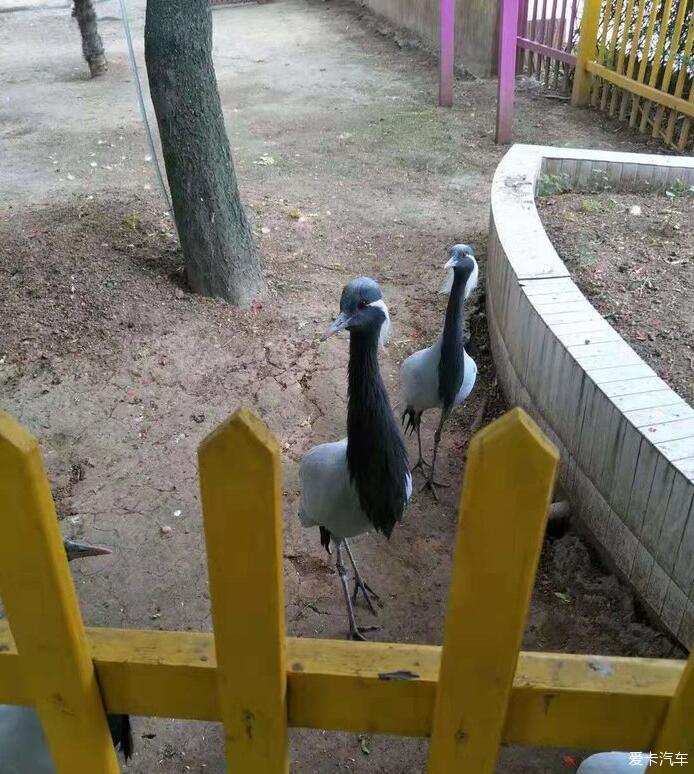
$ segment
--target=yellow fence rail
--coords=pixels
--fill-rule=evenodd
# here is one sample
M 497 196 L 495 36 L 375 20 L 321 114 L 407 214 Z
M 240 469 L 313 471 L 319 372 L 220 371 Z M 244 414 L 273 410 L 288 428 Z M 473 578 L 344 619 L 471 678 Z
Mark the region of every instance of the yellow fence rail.
M 582 19 L 572 100 L 577 105 L 593 105 L 644 133 L 648 132 L 683 152 L 692 145 L 691 123 L 694 118 L 694 9 L 690 0 L 586 0 Z
M 0 622 L 0 703 L 34 705 L 38 711 L 59 774 L 109 774 L 118 770 L 104 712 L 216 721 L 224 723 L 227 770 L 236 774 L 278 774 L 289 769 L 288 726 L 431 737 L 428 773 L 493 774 L 499 743 L 627 750 L 675 750 L 694 755 L 694 662 L 519 652 L 558 462 L 557 452 L 522 410 L 514 409 L 476 435 L 471 444 L 460 508 L 455 556 L 443 647 L 286 638 L 284 624 L 279 446 L 258 418 L 241 409 L 200 445 L 199 461 L 214 633 L 84 629 L 36 439 L 10 418 L 0 413 L 0 593 L 10 622 Z

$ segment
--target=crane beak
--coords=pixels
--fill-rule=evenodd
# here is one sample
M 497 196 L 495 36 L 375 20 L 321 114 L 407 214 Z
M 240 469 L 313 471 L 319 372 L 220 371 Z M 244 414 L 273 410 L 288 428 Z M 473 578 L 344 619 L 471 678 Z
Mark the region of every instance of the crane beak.
M 66 539 L 64 543 L 68 561 L 88 557 L 108 555 L 112 554 L 111 549 L 105 547 L 97 546 L 85 543 L 68 540 Z
M 451 269 L 454 267 L 455 263 L 455 258 L 449 258 L 449 259 L 446 263 L 443 268 L 446 270 Z
M 322 339 L 324 341 L 339 332 L 345 329 L 350 323 L 352 318 L 341 311 L 338 316 L 326 332 L 323 334 Z

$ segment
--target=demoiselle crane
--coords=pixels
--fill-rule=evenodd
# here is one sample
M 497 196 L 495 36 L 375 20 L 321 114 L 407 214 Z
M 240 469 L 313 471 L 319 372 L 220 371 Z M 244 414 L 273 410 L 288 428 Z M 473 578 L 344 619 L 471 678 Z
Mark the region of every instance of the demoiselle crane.
M 376 627 L 357 627 L 352 604 L 361 590 L 372 613 L 377 614 L 371 598 L 378 598 L 359 573 L 348 539 L 375 529 L 389 538 L 395 525 L 401 520 L 412 490 L 412 481 L 405 446 L 393 414 L 378 362 L 378 348 L 385 342 L 390 328 L 389 314 L 379 286 L 372 278 L 360 278 L 350 282 L 343 288 L 339 314 L 324 339 L 346 329 L 350 335 L 348 384 L 347 437 L 339 441 L 315 446 L 303 457 L 300 467 L 301 498 L 299 516 L 303 527 L 320 527 L 321 543 L 329 553 L 331 540 L 336 549 L 336 568 L 343 587 L 351 638 L 365 640 L 363 633 Z M 346 569 L 342 560 L 343 546 L 353 567 L 355 578 L 354 592 L 350 598 Z
M 52 763 L 42 727 L 36 712 L 30 707 L 14 705 L 0 705 L 0 774 L 55 774 L 56 770 Z M 133 741 L 129 715 L 108 715 L 108 722 L 114 746 L 121 751 L 126 761 L 130 759 L 133 753 Z M 107 555 L 112 553 L 110 549 L 64 539 L 64 545 L 68 561 L 93 556 Z
M 429 488 L 436 497 L 435 486 L 446 486 L 435 481 L 434 475 L 437 453 L 443 426 L 453 408 L 466 400 L 474 386 L 477 374 L 476 363 L 465 350 L 464 325 L 464 303 L 478 282 L 478 268 L 473 249 L 465 244 L 456 244 L 451 248 L 445 268 L 450 271 L 449 279 L 442 292 L 449 292 L 449 296 L 443 332 L 431 346 L 413 353 L 402 364 L 400 374 L 400 402 L 405 408 L 401 419 L 406 431 L 417 433 L 419 457 L 413 469 L 429 467 L 430 472 L 423 488 Z M 441 409 L 440 421 L 435 434 L 433 456 L 431 466 L 423 459 L 421 437 L 421 419 L 423 412 L 434 408 Z

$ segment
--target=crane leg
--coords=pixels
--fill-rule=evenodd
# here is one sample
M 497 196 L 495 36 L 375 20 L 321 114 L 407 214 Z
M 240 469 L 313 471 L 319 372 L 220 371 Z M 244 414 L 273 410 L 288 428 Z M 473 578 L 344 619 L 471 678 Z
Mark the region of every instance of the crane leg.
M 363 579 L 359 571 L 352 553 L 351 547 L 346 538 L 343 542 L 354 571 L 355 579 L 355 583 L 351 602 L 356 603 L 359 590 L 361 591 L 370 610 L 374 615 L 378 615 L 373 603 L 371 597 L 377 600 L 381 600 L 379 596 Z
M 341 546 L 342 548 L 342 541 L 336 541 L 336 568 L 342 584 L 348 616 L 350 632 L 350 638 L 359 641 L 365 641 L 364 632 L 374 631 L 379 627 L 359 627 L 356 623 L 354 612 L 348 586 L 347 573 L 346 569 L 342 561 Z
M 447 412 L 442 411 L 440 421 L 435 434 L 434 441 L 434 448 L 431 469 L 427 480 L 420 490 L 429 489 L 436 500 L 438 500 L 438 495 L 435 488 L 446 488 L 450 485 L 442 483 L 436 481 L 434 476 L 435 472 L 435 467 L 439 443 L 440 443 L 442 429 L 445 421 L 448 415 Z
M 415 465 L 413 466 L 412 471 L 421 468 L 423 471 L 425 467 L 431 467 L 429 463 L 423 458 L 421 436 L 421 413 L 417 415 L 416 422 L 416 429 L 418 445 L 418 459 Z

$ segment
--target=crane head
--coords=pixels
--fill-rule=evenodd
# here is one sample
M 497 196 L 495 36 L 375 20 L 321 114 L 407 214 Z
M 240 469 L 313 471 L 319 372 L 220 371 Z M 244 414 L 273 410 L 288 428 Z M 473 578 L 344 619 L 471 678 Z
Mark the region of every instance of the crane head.
M 323 337 L 324 340 L 343 330 L 354 331 L 365 331 L 369 329 L 375 329 L 379 331 L 379 339 L 382 346 L 386 342 L 390 329 L 390 316 L 379 285 L 372 278 L 363 277 L 351 281 L 344 287 L 340 302 L 340 313 Z

